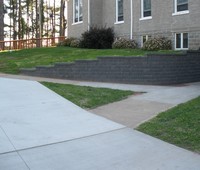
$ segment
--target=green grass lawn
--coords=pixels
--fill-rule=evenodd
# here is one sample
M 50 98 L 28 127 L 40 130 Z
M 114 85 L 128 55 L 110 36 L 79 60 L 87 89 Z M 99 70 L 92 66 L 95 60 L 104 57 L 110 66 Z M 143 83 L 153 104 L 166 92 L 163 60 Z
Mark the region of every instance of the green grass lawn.
M 104 50 L 98 49 L 82 49 L 78 48 L 60 47 L 52 47 L 50 48 L 45 48 L 23 49 L 25 50 L 14 51 L 0 52 L 0 72 L 15 74 L 18 74 L 20 68 L 29 68 L 34 67 L 40 65 L 51 65 L 57 62 L 71 62 L 80 59 L 96 59 L 97 56 L 143 56 L 147 53 L 151 53 L 149 52 L 138 49 L 108 49 Z M 159 51 L 155 53 L 174 53 L 174 51 Z
M 86 109 L 90 109 L 103 105 L 113 102 L 121 100 L 126 98 L 131 95 L 135 92 L 129 91 L 118 90 L 103 88 L 96 88 L 92 87 L 80 86 L 64 84 L 53 83 L 45 82 L 40 82 L 44 85 L 50 89 L 79 106 Z
M 187 149 L 200 153 L 200 97 L 197 98 L 188 102 L 184 104 L 178 105 L 178 106 L 160 114 L 156 117 L 149 121 L 139 126 L 137 129 L 138 130 L 145 133 L 168 142 Z

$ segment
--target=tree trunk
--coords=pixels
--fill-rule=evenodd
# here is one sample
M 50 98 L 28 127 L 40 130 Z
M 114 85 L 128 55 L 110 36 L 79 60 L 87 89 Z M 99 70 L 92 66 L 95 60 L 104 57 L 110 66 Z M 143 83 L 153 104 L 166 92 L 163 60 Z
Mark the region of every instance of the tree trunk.
M 17 23 L 17 1 L 15 0 L 11 0 L 12 2 L 12 11 L 13 15 L 12 13 L 13 17 L 13 40 L 16 40 L 17 38 L 17 33 L 16 29 Z M 17 42 L 15 42 L 17 41 L 13 42 L 13 45 L 14 49 L 17 49 Z
M 18 38 L 19 40 L 22 39 L 22 11 L 21 4 L 21 0 L 19 0 L 18 11 Z
M 36 0 L 35 10 L 36 12 L 36 40 L 37 38 L 36 43 L 36 47 L 40 47 L 41 45 L 39 37 L 40 39 L 40 25 L 38 24 L 40 24 L 39 20 L 40 16 L 39 12 L 40 14 L 40 6 L 39 8 L 40 3 L 38 3 L 38 0 Z
M 65 7 L 65 0 L 61 0 L 60 7 L 60 36 L 65 36 L 65 17 L 64 13 Z
M 0 0 L 0 41 L 3 41 L 4 39 L 4 9 L 3 0 Z
M 4 41 L 4 9 L 3 0 L 0 0 L 0 41 Z M 4 43 L 0 43 L 0 51 L 4 49 Z

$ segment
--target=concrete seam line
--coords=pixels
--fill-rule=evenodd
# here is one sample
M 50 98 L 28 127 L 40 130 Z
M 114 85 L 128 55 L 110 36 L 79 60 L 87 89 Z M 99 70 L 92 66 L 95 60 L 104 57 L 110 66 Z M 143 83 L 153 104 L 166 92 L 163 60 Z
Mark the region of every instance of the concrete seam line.
M 19 152 L 29 150 L 43 147 L 48 146 L 59 144 L 65 143 L 78 140 L 92 137 L 105 134 L 113 132 L 118 131 L 125 129 L 130 129 L 132 128 L 124 127 L 123 128 L 115 129 L 113 130 L 100 133 L 86 136 L 73 139 L 62 141 L 57 142 L 53 143 L 52 143 L 41 145 L 31 147 L 22 149 L 18 149 L 18 151 L 14 146 L 15 150 L 16 151 L 12 151 L 1 153 L 0 154 L 1 155 L 2 155 L 10 153 Z
M 16 151 L 6 152 L 8 153 L 12 153 L 16 152 L 21 159 L 24 163 L 26 167 L 30 170 L 30 168 L 23 158 L 22 157 L 19 152 L 15 147 L 11 140 L 10 139 L 1 125 L 0 124 L 0 128 L 6 136 L 9 141 L 15 150 Z M 1 155 L 5 154 L 3 153 L 4 154 L 0 154 Z

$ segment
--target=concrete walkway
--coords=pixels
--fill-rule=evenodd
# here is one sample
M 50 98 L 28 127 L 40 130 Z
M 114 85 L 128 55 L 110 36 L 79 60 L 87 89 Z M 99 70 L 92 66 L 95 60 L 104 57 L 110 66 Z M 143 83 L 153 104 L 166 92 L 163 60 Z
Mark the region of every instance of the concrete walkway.
M 4 78 L 0 78 L 0 149 L 0 169 L 5 170 L 25 170 L 29 169 L 34 170 L 61 170 L 65 169 L 74 170 L 152 170 L 158 169 L 167 170 L 199 170 L 200 164 L 200 155 L 180 148 L 128 128 L 122 125 L 96 115 L 82 109 L 61 97 L 35 81 L 30 81 Z M 101 86 L 108 86 L 112 85 L 113 88 L 133 88 L 141 91 L 144 86 L 148 92 L 142 95 L 132 97 L 129 99 L 139 101 L 144 99 L 147 101 L 156 102 L 160 99 L 162 103 L 166 104 L 168 102 L 170 108 L 173 102 L 177 104 L 197 95 L 199 88 L 199 83 L 181 87 L 170 87 L 172 91 L 180 93 L 188 92 L 188 95 L 184 94 L 179 101 L 174 93 L 174 100 L 170 96 L 165 87 L 158 86 L 157 89 L 162 91 L 165 89 L 166 96 L 161 96 L 158 100 L 154 86 L 148 86 L 118 85 L 106 84 L 102 83 Z M 82 82 L 78 84 L 89 84 L 95 86 L 101 84 Z M 191 88 L 184 89 L 189 86 Z M 171 101 L 167 100 L 168 97 Z
M 160 113 L 169 109 L 170 108 L 175 106 L 179 104 L 200 96 L 200 83 L 190 83 L 192 84 L 188 84 L 180 86 L 156 86 L 149 88 L 148 90 L 149 86 L 143 87 L 145 86 L 138 87 L 140 86 L 136 86 L 131 90 L 138 91 L 136 90 L 148 92 L 143 94 L 135 96 L 132 96 L 125 100 L 109 104 L 92 110 L 92 112 L 105 117 L 114 121 L 122 124 L 129 127 L 134 128 L 145 121 L 146 121 Z
M 91 110 L 89 111 L 91 112 L 104 117 L 111 120 L 119 123 L 127 127 L 134 128 L 145 121 L 150 119 L 155 116 L 159 113 L 177 105 L 188 101 L 196 97 L 200 96 L 200 82 L 196 83 L 186 84 L 175 86 L 161 86 L 139 85 L 110 83 L 90 82 L 76 81 L 59 79 L 55 79 L 38 77 L 34 77 L 19 75 L 12 75 L 0 73 L 0 77 L 9 78 L 28 80 L 52 82 L 66 84 L 71 84 L 84 86 L 101 87 L 116 89 L 126 90 L 130 90 L 138 92 L 147 92 L 142 94 L 132 96 L 125 100 L 113 103 Z

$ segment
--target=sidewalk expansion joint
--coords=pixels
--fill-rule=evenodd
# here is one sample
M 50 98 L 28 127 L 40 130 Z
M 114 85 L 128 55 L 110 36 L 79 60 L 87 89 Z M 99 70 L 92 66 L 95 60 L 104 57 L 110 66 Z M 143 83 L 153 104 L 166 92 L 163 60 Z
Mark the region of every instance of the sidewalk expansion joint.
M 23 162 L 28 169 L 30 170 L 30 168 L 22 157 L 19 152 L 15 147 L 11 140 L 10 139 L 1 125 L 0 124 L 0 128 L 6 136 L 12 146 L 13 146 L 14 150 L 14 151 L 2 153 L 2 154 L 0 152 L 0 155 L 2 155 L 8 153 L 15 153 L 16 151 L 17 154 Z
M 52 146 L 53 145 L 65 143 L 74 141 L 82 139 L 84 139 L 100 135 L 107 134 L 112 132 L 119 131 L 125 129 L 131 129 L 127 127 L 123 127 L 123 128 L 116 129 L 104 132 L 98 133 L 99 134 L 94 134 L 90 135 L 77 138 L 67 140 L 63 141 L 56 142 L 54 143 L 50 143 L 42 145 L 35 146 L 27 148 L 21 149 L 16 149 L 12 143 L 9 138 L 8 138 L 11 143 L 13 146 L 15 150 L 13 151 L 6 152 L 0 153 L 0 155 L 2 155 L 12 153 L 17 152 L 20 157 L 21 157 L 18 152 L 29 150 L 33 149 L 40 148 L 48 146 Z

